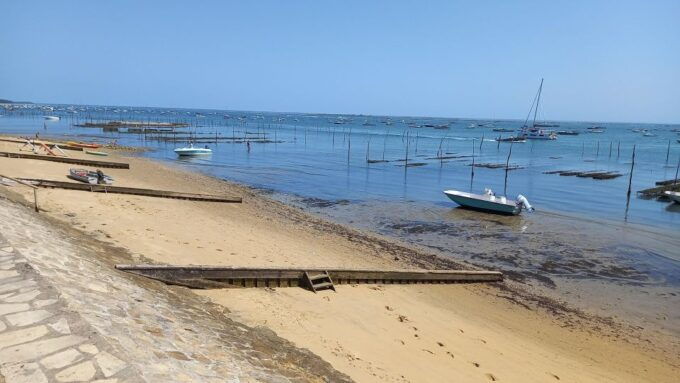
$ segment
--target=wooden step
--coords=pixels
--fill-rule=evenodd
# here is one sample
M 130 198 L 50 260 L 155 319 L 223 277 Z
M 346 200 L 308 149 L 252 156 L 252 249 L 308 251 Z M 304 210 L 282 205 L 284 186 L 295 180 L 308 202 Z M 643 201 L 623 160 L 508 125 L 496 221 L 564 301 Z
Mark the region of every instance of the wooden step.
M 317 274 L 313 275 L 309 275 L 309 279 L 312 281 L 320 280 L 321 279 L 325 279 L 329 277 L 329 275 L 327 274 Z
M 323 272 L 319 274 L 311 275 L 305 271 L 304 274 L 304 279 L 310 289 L 311 290 L 316 293 L 318 290 L 327 289 L 331 289 L 334 291 L 336 291 L 332 280 L 330 276 L 327 271 L 323 271 Z

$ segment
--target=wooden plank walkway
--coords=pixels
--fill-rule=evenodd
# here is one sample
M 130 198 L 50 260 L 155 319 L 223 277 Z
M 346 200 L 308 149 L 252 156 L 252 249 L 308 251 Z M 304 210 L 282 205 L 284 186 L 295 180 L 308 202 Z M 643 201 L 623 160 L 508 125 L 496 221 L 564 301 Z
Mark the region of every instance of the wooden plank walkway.
M 21 178 L 22 181 L 28 182 L 38 187 L 49 188 L 57 188 L 61 189 L 120 194 L 126 194 L 162 198 L 178 199 L 187 200 L 209 202 L 232 203 L 242 203 L 242 197 L 236 197 L 200 194 L 169 191 L 161 190 L 125 187 L 106 185 L 95 185 L 89 184 L 39 179 L 33 179 Z
M 153 265 L 146 264 L 134 265 L 118 264 L 117 269 L 164 282 L 170 284 L 202 289 L 237 287 L 286 287 L 305 286 L 304 279 L 305 272 L 311 274 L 320 274 L 327 271 L 335 285 L 344 284 L 434 284 L 492 282 L 499 282 L 503 280 L 503 273 L 496 271 L 447 270 L 379 270 L 357 269 L 297 268 L 258 268 L 244 267 Z
M 101 161 L 82 159 L 67 157 L 61 157 L 42 155 L 7 152 L 0 152 L 0 157 L 31 159 L 67 163 L 97 167 L 102 168 L 110 168 L 129 169 L 130 167 L 128 163 Z

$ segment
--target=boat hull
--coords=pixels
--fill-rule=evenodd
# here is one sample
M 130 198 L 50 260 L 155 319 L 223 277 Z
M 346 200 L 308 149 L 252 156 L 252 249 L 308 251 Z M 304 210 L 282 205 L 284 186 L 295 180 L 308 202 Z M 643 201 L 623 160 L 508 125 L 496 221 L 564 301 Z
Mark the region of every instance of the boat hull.
M 177 155 L 182 156 L 194 156 L 209 155 L 213 152 L 209 149 L 202 149 L 194 148 L 192 149 L 175 149 L 174 151 Z
M 498 214 L 509 215 L 516 215 L 520 213 L 521 209 L 514 202 L 509 200 L 505 203 L 500 202 L 500 198 L 491 199 L 491 196 L 483 195 L 478 195 L 450 190 L 443 193 L 454 202 L 464 208 Z
M 665 191 L 667 192 L 663 193 L 670 199 L 677 204 L 680 204 L 680 192 Z

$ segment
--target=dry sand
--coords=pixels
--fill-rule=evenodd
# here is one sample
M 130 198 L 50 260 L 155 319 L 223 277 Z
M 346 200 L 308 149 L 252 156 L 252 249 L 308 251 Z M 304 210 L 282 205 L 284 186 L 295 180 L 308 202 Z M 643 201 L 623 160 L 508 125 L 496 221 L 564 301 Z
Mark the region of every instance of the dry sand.
M 630 329 L 566 312 L 552 306 L 542 309 L 504 285 L 481 285 L 339 286 L 337 293 L 327 291 L 316 294 L 297 288 L 212 290 L 195 291 L 227 307 L 235 317 L 248 324 L 266 326 L 300 347 L 308 348 L 359 382 L 642 382 L 673 382 L 680 374 L 677 339 L 640 340 Z M 130 162 L 131 170 L 105 169 L 119 185 L 182 191 L 244 196 L 244 204 L 217 204 L 121 195 L 40 189 L 40 205 L 52 216 L 70 223 L 85 233 L 125 248 L 144 262 L 254 266 L 308 266 L 409 268 L 415 264 L 432 265 L 438 262 L 418 249 L 320 220 L 257 194 L 250 189 L 144 159 L 123 157 L 123 153 L 100 158 L 73 151 L 68 155 L 93 159 Z M 0 157 L 0 175 L 65 180 L 70 164 Z M 32 202 L 32 194 L 26 187 L 16 186 L 10 188 Z M 0 151 L 17 151 L 20 145 L 0 141 Z

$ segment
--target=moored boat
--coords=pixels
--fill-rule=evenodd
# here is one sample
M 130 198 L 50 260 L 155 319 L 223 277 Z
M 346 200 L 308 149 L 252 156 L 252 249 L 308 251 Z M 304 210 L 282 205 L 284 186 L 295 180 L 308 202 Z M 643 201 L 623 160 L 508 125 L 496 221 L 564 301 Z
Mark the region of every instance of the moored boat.
M 60 120 L 60 117 L 56 116 L 45 115 L 47 116 L 43 116 L 44 119 L 50 121 L 56 121 Z
M 212 150 L 207 147 L 207 146 L 203 148 L 198 148 L 193 146 L 192 142 L 189 147 L 186 147 L 174 149 L 174 152 L 180 156 L 189 156 L 208 155 L 212 154 Z
M 523 126 L 522 127 L 518 136 L 525 139 L 544 140 L 556 140 L 557 136 L 554 131 L 542 129 L 545 126 L 550 126 L 550 124 L 541 123 L 537 123 L 538 110 L 540 103 L 542 91 L 543 79 L 541 80 L 536 97 L 532 103 L 528 114 Z M 530 126 L 527 124 L 532 111 L 533 111 L 533 119 Z
M 560 130 L 562 131 L 557 131 L 556 134 L 561 135 L 579 135 L 579 131 L 572 130 L 566 131 L 568 130 Z
M 476 194 L 453 190 L 447 190 L 443 192 L 448 198 L 462 207 L 470 209 L 500 214 L 511 215 L 518 215 L 522 209 L 526 209 L 530 211 L 534 210 L 524 196 L 519 195 L 516 200 L 510 200 L 503 196 L 497 196 L 489 189 L 485 189 L 485 194 Z
M 680 192 L 666 191 L 663 193 L 674 202 L 678 204 L 680 204 Z

